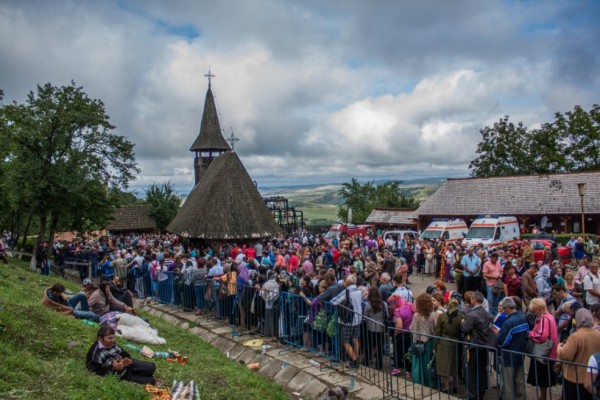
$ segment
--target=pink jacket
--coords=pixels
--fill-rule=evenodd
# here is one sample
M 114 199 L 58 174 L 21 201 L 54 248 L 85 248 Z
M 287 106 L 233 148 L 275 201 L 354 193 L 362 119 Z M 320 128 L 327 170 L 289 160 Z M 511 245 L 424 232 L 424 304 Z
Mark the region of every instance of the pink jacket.
M 529 336 L 534 342 L 539 343 L 543 343 L 549 338 L 553 341 L 553 346 L 547 358 L 556 359 L 557 357 L 557 347 L 559 342 L 558 337 L 556 322 L 554 317 L 547 311 L 541 318 L 537 318 L 535 324 L 534 328 L 529 332 Z

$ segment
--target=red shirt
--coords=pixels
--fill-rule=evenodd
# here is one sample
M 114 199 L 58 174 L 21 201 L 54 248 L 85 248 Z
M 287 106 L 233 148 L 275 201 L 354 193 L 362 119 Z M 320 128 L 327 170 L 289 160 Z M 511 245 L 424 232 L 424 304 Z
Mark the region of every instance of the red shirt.
M 520 277 L 516 274 L 512 277 L 507 275 L 503 280 L 507 287 L 507 290 L 508 296 L 520 296 L 521 294 L 521 281 Z
M 248 259 L 252 258 L 255 259 L 256 257 L 256 252 L 254 248 L 252 247 L 248 247 L 250 248 L 246 249 L 245 253 L 244 253 Z
M 299 267 L 300 261 L 300 260 L 297 255 L 292 255 L 289 260 L 288 268 L 288 272 L 290 273 L 294 273 L 295 270 Z
M 341 255 L 341 252 L 337 249 L 335 249 L 332 254 L 332 260 L 334 264 L 337 264 Z

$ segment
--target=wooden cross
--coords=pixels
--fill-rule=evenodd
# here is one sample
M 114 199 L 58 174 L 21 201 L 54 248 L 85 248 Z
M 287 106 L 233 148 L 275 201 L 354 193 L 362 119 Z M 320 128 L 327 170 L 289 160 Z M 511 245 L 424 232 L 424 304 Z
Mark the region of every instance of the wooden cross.
M 209 69 L 208 73 L 203 76 L 207 77 L 209 84 L 209 88 L 211 85 L 211 79 L 216 76 L 215 75 L 211 73 L 210 68 L 209 66 Z
M 234 136 L 233 130 L 231 128 L 231 134 L 229 138 L 227 140 L 230 144 L 233 151 L 234 149 L 235 142 L 236 142 L 240 140 L 240 139 Z

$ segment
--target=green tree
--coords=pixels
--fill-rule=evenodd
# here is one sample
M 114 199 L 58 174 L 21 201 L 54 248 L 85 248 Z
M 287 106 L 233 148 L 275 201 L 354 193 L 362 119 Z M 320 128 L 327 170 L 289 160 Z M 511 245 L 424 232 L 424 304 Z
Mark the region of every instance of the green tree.
M 482 136 L 482 140 L 478 145 L 476 152 L 479 156 L 468 165 L 472 171 L 471 175 L 475 177 L 500 176 L 506 176 L 531 173 L 529 153 L 528 145 L 529 141 L 529 133 L 526 127 L 520 122 L 516 125 L 509 121 L 509 117 L 507 116 L 497 122 L 491 127 L 486 127 L 480 130 Z
M 555 121 L 547 126 L 557 134 L 561 139 L 563 143 L 563 152 L 567 167 L 571 171 L 583 171 L 598 170 L 600 167 L 600 106 L 596 103 L 592 108 L 589 113 L 579 106 L 575 106 L 573 110 L 565 113 L 564 115 L 560 113 L 555 113 Z
M 23 104 L 14 103 L 2 106 L 1 114 L 7 123 L 2 130 L 2 142 L 8 143 L 9 153 L 6 157 L 7 176 L 13 187 L 19 190 L 20 211 L 25 215 L 30 214 L 39 218 L 39 230 L 38 243 L 45 239 L 47 231 L 50 241 L 58 227 L 66 229 L 100 228 L 112 211 L 107 191 L 111 187 L 126 188 L 129 182 L 139 170 L 135 161 L 133 144 L 124 137 L 111 133 L 115 127 L 110 123 L 102 101 L 90 98 L 72 81 L 69 86 L 55 87 L 49 83 L 42 86 L 38 85 L 36 92 L 31 91 Z
M 124 191 L 119 189 L 115 187 L 111 187 L 108 194 L 109 196 L 109 200 L 112 205 L 118 207 L 124 205 L 134 204 L 139 202 L 135 192 Z
M 580 105 L 565 114 L 555 113 L 555 121 L 542 124 L 541 128 L 530 131 L 520 122 L 516 125 L 512 123 L 505 117 L 491 127 L 486 127 L 481 130 L 482 140 L 479 144 L 476 152 L 479 156 L 470 163 L 471 175 L 475 177 L 506 176 L 525 174 L 540 174 L 596 170 L 600 169 L 600 106 L 595 104 L 588 113 Z
M 162 184 L 153 183 L 146 191 L 146 202 L 150 204 L 150 213 L 155 219 L 158 227 L 162 232 L 176 216 L 181 203 L 181 197 L 177 194 L 173 185 L 169 181 Z
M 357 179 L 353 178 L 350 182 L 344 183 L 338 193 L 342 197 L 343 201 L 339 208 L 338 217 L 342 220 L 347 222 L 348 210 L 352 208 L 352 223 L 364 223 L 374 208 L 403 208 L 416 209 L 419 203 L 411 194 L 401 188 L 402 181 L 394 180 L 389 180 L 376 186 L 375 181 L 369 181 L 363 184 L 359 183 Z

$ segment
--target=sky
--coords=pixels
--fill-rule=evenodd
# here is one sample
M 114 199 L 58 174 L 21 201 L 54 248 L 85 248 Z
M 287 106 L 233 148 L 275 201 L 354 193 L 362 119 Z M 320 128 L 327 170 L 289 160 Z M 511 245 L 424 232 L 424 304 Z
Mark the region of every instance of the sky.
M 91 97 L 101 99 L 118 133 L 135 143 L 136 159 L 142 171 L 130 186 L 143 189 L 154 183 L 172 182 L 183 193 L 193 188 L 193 153 L 188 150 L 198 134 L 208 82 L 205 73 L 213 72 L 212 87 L 225 137 L 238 136 L 235 149 L 252 178 L 262 187 L 347 182 L 352 178 L 408 180 L 427 177 L 465 177 L 481 136 L 479 130 L 507 115 L 531 128 L 553 120 L 555 113 L 572 110 L 576 104 L 587 110 L 600 101 L 600 0 L 512 1 L 463 1 L 331 0 L 327 1 L 227 0 L 211 1 L 93 0 L 0 0 L 0 88 L 5 92 L 4 102 L 23 102 L 28 92 L 39 84 L 68 85 L 72 79 Z

